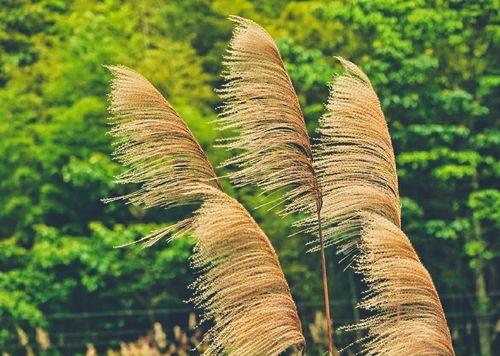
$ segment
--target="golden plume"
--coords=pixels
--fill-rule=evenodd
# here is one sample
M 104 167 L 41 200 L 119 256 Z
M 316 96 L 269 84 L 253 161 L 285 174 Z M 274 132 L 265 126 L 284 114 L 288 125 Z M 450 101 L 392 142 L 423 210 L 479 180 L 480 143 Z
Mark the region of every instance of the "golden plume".
M 305 343 L 295 305 L 275 252 L 269 240 L 242 205 L 222 192 L 212 188 L 199 190 L 206 196 L 192 226 L 193 232 L 197 239 L 193 261 L 194 267 L 206 271 L 194 284 L 197 293 L 194 298 L 195 305 L 206 310 L 205 318 L 217 321 L 206 337 L 210 341 L 209 355 L 220 355 L 225 350 L 235 355 L 277 355 L 294 345 L 302 349 Z
M 362 275 L 368 289 L 358 307 L 371 312 L 372 316 L 361 320 L 359 324 L 344 328 L 348 330 L 368 330 L 368 337 L 363 339 L 362 350 L 364 355 L 382 355 L 395 356 L 410 355 L 449 356 L 454 355 L 450 334 L 440 300 L 430 275 L 421 262 L 407 237 L 400 228 L 386 218 L 373 212 L 359 215 L 363 221 L 362 228 L 357 246 L 357 252 L 353 261 L 353 269 Z
M 127 199 L 134 204 L 141 204 L 147 207 L 176 205 L 188 202 L 201 202 L 201 206 L 193 216 L 178 223 L 154 232 L 142 240 L 147 246 L 169 234 L 171 240 L 192 232 L 196 240 L 192 264 L 200 270 L 200 275 L 194 285 L 195 291 L 194 304 L 205 309 L 205 319 L 213 325 L 206 335 L 205 340 L 210 346 L 206 355 L 226 353 L 238 355 L 277 355 L 286 349 L 294 346 L 303 349 L 305 345 L 297 310 L 279 263 L 278 258 L 268 239 L 242 205 L 222 191 L 216 175 L 204 152 L 184 122 L 167 101 L 143 76 L 125 67 L 110 66 L 113 76 L 110 110 L 113 116 L 111 134 L 117 138 L 118 144 L 114 153 L 118 160 L 128 167 L 127 171 L 119 177 L 118 182 L 142 184 L 138 191 L 115 199 Z
M 332 84 L 326 113 L 320 120 L 320 142 L 315 148 L 315 155 L 324 194 L 324 214 L 330 225 L 326 227 L 327 244 L 336 243 L 340 245 L 340 252 L 352 258 L 351 263 L 355 271 L 362 275 L 368 289 L 359 305 L 373 315 L 346 329 L 366 329 L 369 335 L 363 344 L 363 354 L 371 355 L 454 355 L 451 339 L 439 297 L 429 274 L 419 259 L 409 240 L 401 229 L 399 196 L 395 160 L 391 141 L 386 122 L 377 97 L 366 75 L 351 62 L 338 58 L 346 70 L 345 74 L 337 77 Z
M 227 82 L 220 90 L 220 95 L 224 103 L 224 109 L 218 121 L 222 129 L 232 130 L 237 136 L 222 141 L 222 146 L 229 149 L 242 150 L 240 154 L 222 164 L 226 166 L 235 164 L 240 169 L 229 176 L 236 185 L 256 184 L 265 192 L 272 192 L 286 187 L 290 189 L 284 193 L 285 213 L 306 213 L 315 224 L 315 228 L 309 227 L 319 237 L 322 269 L 322 274 L 329 354 L 333 355 L 334 350 L 330 312 L 325 258 L 322 246 L 322 211 L 323 203 L 322 192 L 313 163 L 311 146 L 302 111 L 290 78 L 285 68 L 278 49 L 271 36 L 261 27 L 253 21 L 234 16 L 230 17 L 236 24 L 225 61 L 226 71 L 224 76 Z
M 347 229 L 346 219 L 350 219 L 354 226 L 357 221 L 353 217 L 357 211 L 372 211 L 385 217 L 397 226 L 401 226 L 400 205 L 395 158 L 387 124 L 379 103 L 378 98 L 365 74 L 351 62 L 338 58 L 348 73 L 337 77 L 330 87 L 330 97 L 326 106 L 327 112 L 320 118 L 319 143 L 314 146 L 314 156 L 316 167 L 323 190 L 324 208 L 322 212 L 325 219 L 325 245 L 331 245 L 339 235 L 337 224 L 344 222 L 341 233 L 344 239 L 348 238 L 347 231 L 355 235 L 358 231 L 354 228 Z M 303 223 L 314 227 L 312 219 Z
M 142 185 L 140 189 L 126 196 L 112 199 L 128 199 L 131 203 L 147 207 L 176 205 L 185 201 L 190 195 L 184 191 L 185 184 L 201 181 L 208 185 L 220 187 L 214 170 L 194 136 L 174 109 L 155 87 L 139 74 L 123 66 L 108 66 L 114 77 L 110 99 L 111 122 L 114 126 L 109 133 L 116 138 L 114 156 L 129 169 L 116 178 L 118 183 L 133 183 Z

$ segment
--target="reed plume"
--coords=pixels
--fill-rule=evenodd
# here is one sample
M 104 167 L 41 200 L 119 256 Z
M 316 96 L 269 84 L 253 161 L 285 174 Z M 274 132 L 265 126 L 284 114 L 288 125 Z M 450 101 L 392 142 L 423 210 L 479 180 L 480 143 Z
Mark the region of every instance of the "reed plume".
M 213 325 L 206 334 L 205 340 L 210 346 L 205 355 L 213 355 L 225 353 L 240 355 L 276 355 L 291 347 L 304 348 L 305 343 L 297 310 L 275 252 L 269 240 L 242 205 L 223 192 L 215 173 L 205 154 L 187 126 L 166 99 L 143 77 L 130 69 L 119 66 L 109 66 L 114 78 L 112 85 L 110 112 L 113 116 L 111 134 L 116 137 L 117 144 L 114 155 L 129 169 L 117 178 L 119 182 L 140 184 L 140 188 L 133 193 L 113 199 L 123 199 L 146 207 L 167 206 L 197 202 L 202 204 L 192 216 L 176 224 L 154 232 L 142 240 L 147 246 L 167 235 L 172 239 L 193 233 L 195 239 L 194 253 L 191 259 L 193 265 L 201 274 L 193 285 L 195 291 L 194 304 L 204 309 L 204 319 Z
M 436 290 L 428 273 L 421 263 L 409 240 L 401 230 L 401 212 L 394 153 L 387 125 L 377 97 L 366 75 L 352 63 L 339 58 L 347 73 L 337 78 L 332 85 L 326 113 L 320 120 L 319 142 L 311 147 L 300 105 L 275 43 L 265 30 L 250 20 L 233 17 L 236 25 L 225 62 L 227 83 L 220 92 L 225 105 L 219 121 L 222 128 L 232 130 L 237 135 L 222 142 L 224 147 L 241 151 L 238 155 L 223 164 L 237 166 L 240 170 L 229 175 L 237 185 L 255 184 L 267 192 L 289 188 L 284 195 L 285 213 L 305 213 L 306 217 L 297 223 L 302 229 L 316 236 L 311 249 L 321 251 L 325 305 L 328 327 L 330 327 L 324 248 L 332 244 L 338 244 L 340 252 L 350 256 L 352 267 L 367 280 L 368 290 L 359 306 L 375 314 L 350 329 L 368 329 L 368 335 L 362 351 L 368 355 L 454 355 L 444 313 Z M 333 351 L 333 341 L 329 341 L 329 353 Z
M 295 304 L 292 298 L 276 254 L 269 240 L 242 205 L 222 192 L 211 188 L 210 190 L 202 189 L 205 197 L 192 228 L 197 240 L 193 260 L 195 267 L 206 271 L 194 284 L 197 291 L 193 302 L 207 311 L 205 317 L 216 321 L 214 326 L 207 335 L 211 342 L 207 355 L 220 355 L 225 350 L 235 355 L 277 355 L 294 344 L 303 349 L 304 341 Z
M 395 225 L 401 227 L 400 201 L 394 152 L 386 121 L 380 106 L 378 98 L 365 74 L 351 62 L 338 58 L 348 73 L 336 77 L 330 88 L 330 96 L 326 106 L 326 113 L 320 118 L 319 141 L 314 147 L 314 157 L 319 177 L 323 188 L 324 210 L 325 222 L 325 246 L 334 243 L 341 234 L 342 239 L 348 239 L 349 234 L 357 235 L 358 231 L 355 227 L 359 220 L 355 218 L 357 211 L 371 211 L 385 217 Z M 306 226 L 314 226 L 312 219 L 301 222 Z M 337 226 L 343 221 L 341 230 Z M 318 243 L 314 249 L 319 249 Z
M 344 328 L 348 330 L 367 330 L 368 334 L 362 345 L 363 355 L 386 355 L 390 356 L 413 355 L 432 355 L 449 356 L 454 355 L 451 338 L 442 306 L 431 277 L 419 259 L 408 238 L 399 227 L 384 217 L 375 213 L 360 214 L 363 222 L 353 263 L 354 270 L 362 276 L 367 285 L 367 291 L 358 307 L 370 312 L 372 316 L 362 319 L 359 324 Z
M 351 62 L 338 58 L 347 72 L 335 78 L 330 88 L 330 97 L 326 107 L 327 111 L 320 121 L 320 141 L 314 149 L 324 194 L 325 214 L 329 225 L 325 228 L 326 244 L 339 243 L 340 251 L 350 257 L 354 270 L 362 275 L 368 289 L 358 306 L 372 314 L 357 324 L 346 329 L 365 329 L 369 333 L 362 346 L 364 355 L 454 355 L 451 339 L 440 300 L 430 275 L 420 261 L 408 238 L 401 229 L 400 206 L 395 159 L 388 128 L 377 97 L 366 75 Z
M 229 129 L 235 132 L 236 136 L 223 141 L 222 146 L 242 152 L 224 163 L 225 166 L 236 165 L 240 170 L 230 174 L 232 181 L 238 186 L 249 184 L 256 184 L 266 193 L 289 188 L 284 194 L 285 213 L 306 213 L 315 223 L 314 233 L 319 237 L 322 269 L 322 278 L 329 347 L 329 354 L 333 355 L 334 349 L 329 302 L 325 255 L 324 254 L 322 228 L 323 194 L 314 165 L 311 145 L 301 108 L 290 78 L 285 68 L 278 49 L 272 37 L 261 27 L 253 21 L 234 16 L 230 17 L 236 24 L 225 61 L 226 71 L 224 76 L 227 82 L 220 90 L 220 95 L 224 102 L 224 109 L 218 121 L 222 129 Z
M 111 94 L 109 111 L 112 115 L 110 121 L 113 126 L 109 133 L 115 138 L 114 157 L 128 169 L 116 178 L 117 183 L 130 183 L 142 185 L 139 189 L 127 195 L 107 200 L 127 199 L 130 203 L 148 208 L 156 206 L 175 206 L 195 198 L 184 188 L 192 183 L 199 182 L 221 189 L 217 176 L 202 149 L 177 112 L 155 87 L 139 74 L 123 66 L 108 66 L 114 77 Z

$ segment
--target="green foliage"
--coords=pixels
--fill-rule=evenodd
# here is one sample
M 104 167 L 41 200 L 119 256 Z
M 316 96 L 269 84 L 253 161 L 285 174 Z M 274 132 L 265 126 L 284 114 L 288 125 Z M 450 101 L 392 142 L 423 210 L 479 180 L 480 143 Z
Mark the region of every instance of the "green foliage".
M 88 312 L 91 307 L 93 312 L 105 312 L 112 305 L 114 309 L 153 309 L 164 304 L 180 307 L 179 297 L 187 297 L 186 284 L 191 278 L 188 272 L 187 260 L 192 245 L 188 239 L 174 241 L 167 250 L 162 246 L 146 250 L 135 247 L 120 250 L 113 247 L 137 239 L 158 226 L 138 224 L 125 226 L 116 224 L 111 230 L 98 222 L 90 223 L 88 236 L 73 236 L 61 234 L 58 229 L 44 225 L 35 225 L 34 243 L 28 248 L 19 247 L 14 238 L 2 240 L 2 265 L 7 269 L 0 275 L 0 317 L 10 323 L 2 324 L 2 328 L 19 327 L 24 329 L 38 327 L 50 327 L 50 321 L 45 318 L 44 314 Z M 109 329 L 112 325 L 92 325 L 96 329 Z
M 118 203 L 103 205 L 100 199 L 129 191 L 130 187 L 115 186 L 111 178 L 122 170 L 111 158 L 106 111 L 109 76 L 103 65 L 119 63 L 129 66 L 147 76 L 180 111 L 215 164 L 230 156 L 212 146 L 219 134 L 212 126 L 218 100 L 211 87 L 220 85 L 221 60 L 233 25 L 224 18 L 230 13 L 249 17 L 263 24 L 276 39 L 296 89 L 312 134 L 328 94 L 327 85 L 339 69 L 332 55 L 341 55 L 357 63 L 369 75 L 382 102 L 396 150 L 403 208 L 403 224 L 442 295 L 451 294 L 476 295 L 473 304 L 483 313 L 492 313 L 500 307 L 480 293 L 498 292 L 499 286 L 494 270 L 498 266 L 500 221 L 498 100 L 500 75 L 497 63 L 500 32 L 497 3 L 491 0 L 471 1 L 400 1 L 319 1 L 179 0 L 162 2 L 130 0 L 17 1 L 5 0 L 0 5 L 0 282 L 0 350 L 17 343 L 16 328 L 28 330 L 43 326 L 52 335 L 60 330 L 52 316 L 71 313 L 166 308 L 182 305 L 191 276 L 187 260 L 191 244 L 186 240 L 141 251 L 137 246 L 117 250 L 112 247 L 138 238 L 156 226 L 167 224 L 185 215 L 187 207 L 166 213 L 160 209 L 149 211 Z M 294 216 L 282 220 L 265 208 L 252 210 L 263 202 L 257 191 L 250 189 L 235 190 L 222 183 L 250 209 L 275 245 L 295 297 L 300 304 L 305 326 L 313 317 L 308 305 L 321 304 L 319 266 L 316 255 L 305 255 L 307 236 L 292 236 Z M 357 314 L 338 301 L 355 299 L 361 286 L 340 270 L 333 249 L 327 251 L 332 271 L 334 320 L 350 320 Z M 487 355 L 483 330 L 477 343 L 475 333 L 469 339 L 450 317 L 457 353 Z M 64 326 L 72 331 L 125 329 L 131 319 L 121 317 L 70 323 Z M 443 302 L 447 311 L 462 307 Z M 151 327 L 144 319 L 138 327 Z

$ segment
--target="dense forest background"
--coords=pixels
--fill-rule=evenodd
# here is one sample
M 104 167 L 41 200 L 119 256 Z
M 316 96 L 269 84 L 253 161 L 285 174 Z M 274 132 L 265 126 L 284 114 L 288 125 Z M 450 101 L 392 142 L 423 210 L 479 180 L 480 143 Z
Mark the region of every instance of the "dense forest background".
M 191 306 L 182 302 L 190 296 L 187 286 L 194 277 L 189 268 L 190 240 L 181 240 L 167 246 L 164 242 L 144 251 L 137 246 L 114 250 L 115 245 L 130 242 L 158 226 L 164 226 L 186 213 L 186 208 L 166 212 L 160 209 L 148 211 L 119 202 L 104 206 L 100 199 L 130 191 L 134 188 L 114 185 L 113 178 L 122 168 L 112 160 L 106 110 L 110 76 L 103 64 L 123 64 L 140 72 L 153 82 L 185 118 L 215 165 L 231 154 L 212 147 L 219 134 L 212 125 L 220 103 L 213 89 L 221 86 L 221 61 L 232 30 L 229 13 L 259 21 L 276 38 L 298 94 L 312 135 L 328 95 L 327 84 L 340 69 L 333 56 L 338 54 L 357 63 L 370 76 L 386 114 L 396 152 L 403 207 L 403 226 L 431 275 L 442 298 L 458 355 L 491 355 L 500 348 L 500 278 L 498 269 L 500 252 L 499 129 L 499 2 L 494 0 L 339 1 L 233 0 L 72 0 L 0 0 L 0 350 L 16 356 L 28 346 L 37 353 L 50 355 L 84 353 L 88 342 L 102 351 L 144 334 L 159 320 L 166 327 L 186 323 Z M 308 236 L 292 236 L 294 216 L 281 220 L 274 212 L 256 208 L 263 200 L 254 189 L 231 190 L 225 181 L 228 190 L 250 209 L 274 244 L 300 310 L 306 334 L 311 337 L 308 325 L 322 306 L 319 255 L 305 253 Z M 340 262 L 333 248 L 327 251 L 335 326 L 353 323 L 360 315 L 353 306 L 363 288 L 358 278 Z M 43 352 L 34 340 L 45 329 L 52 340 L 49 348 Z M 346 347 L 357 335 L 337 332 L 336 343 Z

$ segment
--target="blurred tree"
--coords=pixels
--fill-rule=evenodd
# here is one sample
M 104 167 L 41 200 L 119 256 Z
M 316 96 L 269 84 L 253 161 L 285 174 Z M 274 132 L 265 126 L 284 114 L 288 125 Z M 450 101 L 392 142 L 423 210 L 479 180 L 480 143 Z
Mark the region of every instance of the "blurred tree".
M 188 259 L 191 244 L 188 239 L 175 241 L 166 249 L 160 244 L 151 249 L 130 248 L 126 249 L 114 249 L 113 247 L 137 239 L 158 226 L 151 225 L 117 225 L 111 230 L 96 222 L 89 225 L 90 235 L 82 237 L 61 235 L 57 229 L 43 225 L 36 225 L 35 242 L 28 250 L 15 245 L 15 238 L 1 241 L 1 254 L 2 267 L 8 267 L 0 276 L 0 316 L 2 320 L 0 331 L 0 340 L 3 350 L 7 351 L 16 346 L 16 329 L 32 330 L 37 327 L 43 327 L 53 331 L 58 319 L 45 319 L 46 314 L 63 316 L 75 313 L 104 313 L 116 310 L 154 310 L 165 304 L 173 308 L 183 306 L 180 297 L 188 299 L 187 284 L 191 279 L 188 270 Z M 65 319 L 64 330 L 103 332 L 112 330 L 119 325 L 123 328 L 138 327 L 136 319 L 127 319 L 122 317 L 109 322 L 104 319 Z M 148 329 L 156 319 L 153 314 L 141 322 L 141 328 Z

